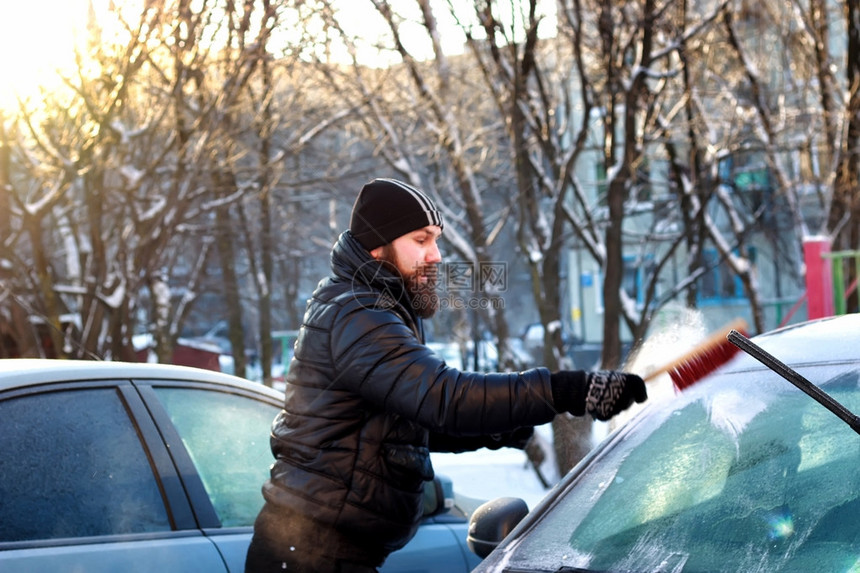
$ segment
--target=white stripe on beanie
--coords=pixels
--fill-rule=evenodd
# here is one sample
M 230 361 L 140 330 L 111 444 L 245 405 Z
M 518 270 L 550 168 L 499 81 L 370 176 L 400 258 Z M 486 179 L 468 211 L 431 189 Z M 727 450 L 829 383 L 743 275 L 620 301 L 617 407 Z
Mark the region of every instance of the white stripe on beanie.
M 441 216 L 430 198 L 423 192 L 408 184 L 398 180 L 386 178 L 379 178 L 378 180 L 387 182 L 396 186 L 408 192 L 423 208 L 428 218 L 428 225 L 433 225 L 442 226 Z

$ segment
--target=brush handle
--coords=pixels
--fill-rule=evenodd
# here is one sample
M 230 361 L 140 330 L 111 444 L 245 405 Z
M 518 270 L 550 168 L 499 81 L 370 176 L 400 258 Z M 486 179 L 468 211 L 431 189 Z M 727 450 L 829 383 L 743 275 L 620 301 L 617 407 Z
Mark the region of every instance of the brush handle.
M 733 329 L 726 337 L 733 344 L 775 372 L 804 392 L 845 422 L 856 432 L 860 435 L 860 417 L 856 416 L 841 404 L 797 372 L 789 367 L 741 334 Z

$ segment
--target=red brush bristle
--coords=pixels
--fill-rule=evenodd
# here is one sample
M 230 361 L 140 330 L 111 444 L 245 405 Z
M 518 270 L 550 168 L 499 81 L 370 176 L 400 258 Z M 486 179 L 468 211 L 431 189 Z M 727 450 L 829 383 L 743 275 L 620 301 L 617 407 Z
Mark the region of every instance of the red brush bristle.
M 674 366 L 669 370 L 669 374 L 677 391 L 682 391 L 691 386 L 713 372 L 726 363 L 739 352 L 739 349 L 723 337 L 722 339 L 696 353 L 695 355 Z

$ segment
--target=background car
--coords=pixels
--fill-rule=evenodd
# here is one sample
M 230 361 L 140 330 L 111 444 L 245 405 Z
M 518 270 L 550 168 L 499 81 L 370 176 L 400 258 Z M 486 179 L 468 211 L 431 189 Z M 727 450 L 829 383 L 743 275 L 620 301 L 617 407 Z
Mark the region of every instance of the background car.
M 742 352 L 720 369 L 677 395 L 645 407 L 638 415 L 607 438 L 580 463 L 527 515 L 523 502 L 515 499 L 499 499 L 474 511 L 470 544 L 480 551 L 492 548 L 503 536 L 503 540 L 475 572 L 638 571 L 646 572 L 859 571 L 860 559 L 860 431 L 752 357 Z M 805 323 L 753 338 L 755 343 L 817 385 L 854 414 L 860 413 L 860 315 L 855 314 Z
M 254 519 L 262 504 L 261 488 L 272 462 L 268 439 L 270 424 L 284 401 L 281 393 L 255 383 L 211 371 L 166 365 L 11 359 L 0 361 L 0 572 L 191 572 L 242 572 Z M 480 561 L 465 545 L 468 515 L 454 507 L 451 483 L 440 477 L 426 487 L 425 520 L 415 538 L 402 550 L 391 555 L 381 571 L 467 572 Z

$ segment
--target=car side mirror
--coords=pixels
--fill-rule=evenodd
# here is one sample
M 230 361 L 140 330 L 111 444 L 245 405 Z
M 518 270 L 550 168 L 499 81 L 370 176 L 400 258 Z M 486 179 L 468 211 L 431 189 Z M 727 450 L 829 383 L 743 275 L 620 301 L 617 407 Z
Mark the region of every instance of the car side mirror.
M 527 514 L 529 510 L 525 501 L 519 498 L 507 497 L 501 497 L 487 502 L 478 507 L 473 513 L 470 519 L 467 543 L 471 551 L 482 558 L 487 557 Z

